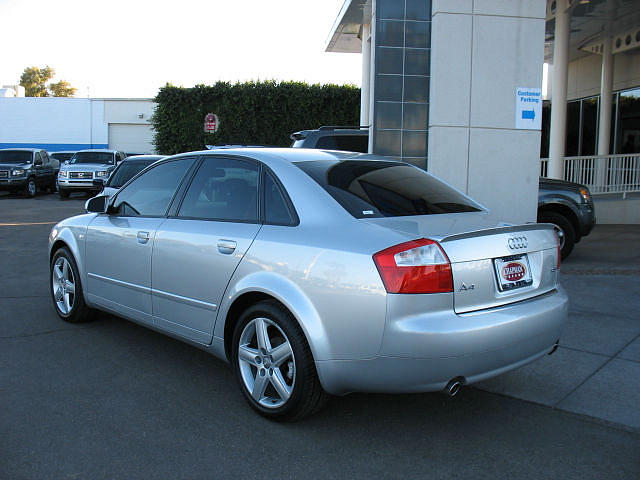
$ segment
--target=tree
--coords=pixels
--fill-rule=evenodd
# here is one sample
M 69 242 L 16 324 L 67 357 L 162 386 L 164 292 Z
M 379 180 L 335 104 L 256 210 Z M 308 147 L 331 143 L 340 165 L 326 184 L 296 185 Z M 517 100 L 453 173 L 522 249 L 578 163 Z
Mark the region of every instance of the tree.
M 30 97 L 45 97 L 49 96 L 60 97 L 66 97 L 73 96 L 76 91 L 68 82 L 61 80 L 56 83 L 52 83 L 46 84 L 55 76 L 55 70 L 48 66 L 41 68 L 34 66 L 25 68 L 20 78 L 20 85 L 25 88 L 25 96 Z
M 52 96 L 57 97 L 70 97 L 74 95 L 77 89 L 73 87 L 66 81 L 62 80 L 56 83 L 49 83 L 49 89 L 52 94 Z

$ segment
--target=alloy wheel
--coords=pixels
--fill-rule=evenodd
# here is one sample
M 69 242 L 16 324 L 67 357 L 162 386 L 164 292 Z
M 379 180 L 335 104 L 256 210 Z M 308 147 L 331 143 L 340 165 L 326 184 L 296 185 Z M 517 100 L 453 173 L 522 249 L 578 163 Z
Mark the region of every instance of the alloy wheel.
M 68 315 L 73 308 L 75 297 L 75 280 L 73 270 L 68 260 L 63 257 L 59 257 L 55 262 L 52 272 L 52 283 L 55 302 L 57 309 L 64 315 Z
M 289 340 L 283 330 L 273 321 L 267 318 L 259 317 L 248 322 L 241 333 L 237 352 L 240 375 L 245 388 L 254 400 L 263 407 L 272 409 L 283 406 L 291 396 L 295 383 L 296 378 L 294 353 Z
M 28 195 L 31 197 L 35 196 L 37 192 L 37 188 L 35 183 L 33 180 L 29 180 L 28 184 L 27 185 L 28 191 Z

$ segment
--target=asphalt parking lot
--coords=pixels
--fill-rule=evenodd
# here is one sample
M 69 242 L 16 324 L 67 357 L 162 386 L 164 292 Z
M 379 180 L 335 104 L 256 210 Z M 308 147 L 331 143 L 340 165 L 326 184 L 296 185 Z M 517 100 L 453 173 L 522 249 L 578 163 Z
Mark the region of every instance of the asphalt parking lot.
M 254 414 L 245 402 L 227 366 L 206 353 L 152 331 L 106 314 L 86 325 L 69 325 L 57 319 L 48 292 L 47 236 L 54 222 L 83 210 L 84 197 L 61 202 L 56 195 L 40 195 L 32 200 L 0 193 L 0 473 L 0 479 L 197 478 L 546 478 L 615 479 L 640 478 L 640 259 L 634 247 L 640 243 L 640 227 L 600 226 L 578 246 L 563 268 L 563 283 L 571 298 L 570 321 L 557 354 L 472 388 L 467 386 L 458 396 L 450 399 L 439 394 L 393 395 L 352 395 L 333 399 L 318 415 L 297 424 L 274 424 Z

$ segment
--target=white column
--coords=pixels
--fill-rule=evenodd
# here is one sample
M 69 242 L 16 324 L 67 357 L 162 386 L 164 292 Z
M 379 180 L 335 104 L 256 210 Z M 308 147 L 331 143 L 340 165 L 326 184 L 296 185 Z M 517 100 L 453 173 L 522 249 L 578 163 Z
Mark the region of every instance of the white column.
M 555 19 L 552 88 L 552 99 L 550 133 L 550 149 L 548 175 L 551 178 L 562 179 L 564 171 L 564 161 L 566 134 L 567 100 L 568 61 L 569 49 L 570 17 L 567 0 L 558 0 Z
M 608 155 L 610 148 L 610 133 L 612 109 L 613 62 L 612 45 L 611 37 L 607 35 L 604 40 L 603 46 L 600 101 L 598 135 L 598 155 Z
M 362 26 L 362 74 L 361 97 L 361 102 L 360 125 L 369 125 L 370 86 L 371 64 L 371 52 L 370 25 L 366 24 Z

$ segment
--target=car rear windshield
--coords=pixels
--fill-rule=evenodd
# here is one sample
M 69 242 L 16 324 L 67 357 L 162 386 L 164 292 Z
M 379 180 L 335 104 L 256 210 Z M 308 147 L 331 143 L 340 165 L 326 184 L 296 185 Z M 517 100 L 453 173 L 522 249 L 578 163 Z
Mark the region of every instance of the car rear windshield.
M 28 151 L 9 151 L 0 151 L 0 163 L 13 163 L 17 164 L 20 163 L 30 163 L 32 159 L 32 152 Z
M 72 159 L 73 153 L 54 153 L 50 154 L 51 157 L 60 161 L 64 161 Z
M 337 162 L 322 161 L 296 162 L 297 166 L 311 177 L 321 186 L 344 208 L 356 218 L 392 217 L 481 211 L 482 207 L 470 199 L 424 171 L 412 166 L 398 162 L 346 160 Z
M 155 161 L 156 160 L 150 160 L 148 161 L 123 161 L 120 165 L 114 172 L 107 183 L 107 186 L 114 188 L 121 188 L 125 183 L 142 170 Z
M 71 164 L 112 164 L 114 157 L 112 153 L 106 152 L 79 152 L 74 155 L 70 161 Z

